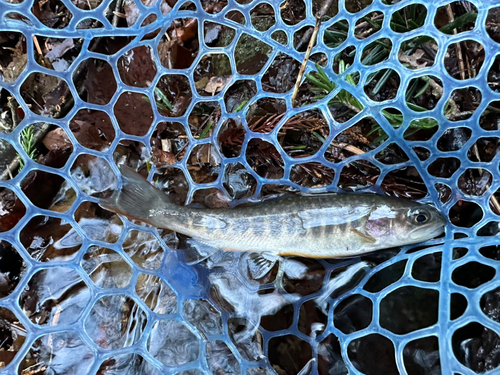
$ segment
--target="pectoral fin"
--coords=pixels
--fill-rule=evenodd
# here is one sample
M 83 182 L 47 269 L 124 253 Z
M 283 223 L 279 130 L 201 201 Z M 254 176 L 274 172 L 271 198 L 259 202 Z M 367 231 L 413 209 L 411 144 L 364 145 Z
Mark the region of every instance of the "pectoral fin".
M 372 244 L 376 243 L 376 238 L 368 234 L 364 233 L 357 229 L 351 229 L 352 232 L 356 234 L 360 241 L 367 244 Z

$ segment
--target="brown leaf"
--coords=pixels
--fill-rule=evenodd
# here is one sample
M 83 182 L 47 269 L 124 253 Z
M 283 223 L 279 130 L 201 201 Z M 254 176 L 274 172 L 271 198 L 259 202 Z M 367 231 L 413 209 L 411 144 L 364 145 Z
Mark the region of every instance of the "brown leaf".
M 204 89 L 207 92 L 213 94 L 211 95 L 215 95 L 216 92 L 220 92 L 228 83 L 231 80 L 232 76 L 225 76 L 223 77 L 212 77 L 208 82 Z
M 85 62 L 87 70 L 86 76 L 83 82 L 87 95 L 87 102 L 94 104 L 104 105 L 108 103 L 115 93 L 117 88 L 115 77 L 111 67 L 108 63 L 104 63 L 100 60 L 90 59 Z
M 137 6 L 133 0 L 125 0 L 124 6 L 124 10 L 128 26 L 130 26 L 134 25 L 138 18 L 140 14 L 140 11 Z
M 158 51 L 160 59 L 161 64 L 165 67 L 169 69 L 185 69 L 190 67 L 196 56 L 196 54 L 194 54 L 188 49 L 181 45 L 179 40 L 174 38 L 168 41 L 160 42 L 158 46 Z
M 158 149 L 153 149 L 152 152 L 152 162 L 157 165 L 171 165 L 175 163 L 176 161 L 175 156 L 172 152 L 166 151 L 168 152 Z
M 142 98 L 142 94 L 131 92 L 127 92 L 122 94 L 116 103 L 114 109 L 115 116 L 122 130 L 126 133 L 139 136 L 145 135 L 149 130 L 153 121 L 153 113 L 151 104 Z
M 27 64 L 27 54 L 14 54 L 12 60 L 4 70 L 3 68 L 3 74 L 4 78 L 7 83 L 11 83 L 15 81 L 25 68 Z
M 108 147 L 114 138 L 115 132 L 109 116 L 105 112 L 92 110 L 81 110 L 73 117 L 69 124 L 71 130 L 77 139 L 79 143 L 88 148 L 100 151 Z
M 44 146 L 50 151 L 55 150 L 65 150 L 69 148 L 72 148 L 72 144 L 65 132 L 62 128 L 57 128 L 47 133 L 43 141 Z
M 176 28 L 176 36 L 183 42 L 189 41 L 190 40 L 198 36 L 198 20 L 193 18 L 187 20 L 183 27 Z
M 153 60 L 152 51 L 149 47 L 143 46 L 139 46 L 131 50 L 127 51 L 119 61 L 118 68 L 121 77 L 124 83 L 130 86 L 143 87 L 150 85 L 156 74 L 156 65 Z
M 172 40 L 158 43 L 158 52 L 161 64 L 168 69 L 173 69 L 175 62 L 177 59 L 177 48 L 178 44 L 176 40 L 172 38 Z

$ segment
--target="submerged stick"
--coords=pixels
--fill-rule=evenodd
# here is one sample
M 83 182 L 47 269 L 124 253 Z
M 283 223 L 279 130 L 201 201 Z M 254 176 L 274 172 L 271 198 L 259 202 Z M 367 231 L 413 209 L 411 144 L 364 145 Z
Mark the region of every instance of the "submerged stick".
M 317 35 L 322 22 L 322 18 L 324 17 L 330 8 L 333 3 L 333 0 L 325 0 L 323 3 L 316 16 L 316 23 L 303 60 L 294 88 L 292 95 L 292 106 L 294 106 L 299 87 L 301 82 L 313 47 L 316 41 Z
M 292 106 L 294 106 L 299 87 L 303 77 L 308 61 L 318 33 L 321 22 L 320 18 L 317 18 L 315 27 L 312 35 L 303 61 L 300 69 L 298 75 L 294 88 L 292 95 Z
M 465 80 L 465 69 L 462 52 L 461 49 L 460 42 L 455 43 L 455 50 L 458 62 L 461 80 Z M 451 7 L 451 3 L 446 6 L 447 15 L 450 21 L 450 23 L 454 22 L 455 19 Z M 455 27 L 453 30 L 453 34 L 456 35 L 457 31 Z

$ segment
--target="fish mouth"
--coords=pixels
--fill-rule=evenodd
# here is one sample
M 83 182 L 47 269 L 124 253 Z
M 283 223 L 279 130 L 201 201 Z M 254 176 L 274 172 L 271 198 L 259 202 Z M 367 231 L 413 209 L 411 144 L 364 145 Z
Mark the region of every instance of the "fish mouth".
M 424 241 L 432 239 L 442 234 L 445 230 L 445 223 L 443 222 L 438 225 L 433 224 L 432 226 L 430 225 L 426 227 L 420 228 L 414 229 L 416 230 L 411 231 L 409 235 L 412 239 L 420 241 Z

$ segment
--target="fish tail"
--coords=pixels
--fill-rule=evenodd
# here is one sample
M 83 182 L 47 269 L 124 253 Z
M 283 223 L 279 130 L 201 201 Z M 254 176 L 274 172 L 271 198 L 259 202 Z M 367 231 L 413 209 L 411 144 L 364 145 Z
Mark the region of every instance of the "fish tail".
M 105 209 L 117 213 L 121 214 L 131 219 L 138 220 L 155 226 L 159 226 L 157 222 L 157 215 L 154 215 L 154 210 L 165 209 L 180 210 L 180 207 L 170 202 L 166 194 L 152 185 L 138 173 L 126 166 L 120 166 L 122 182 L 122 188 L 114 191 L 111 197 L 100 200 L 99 205 Z

